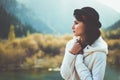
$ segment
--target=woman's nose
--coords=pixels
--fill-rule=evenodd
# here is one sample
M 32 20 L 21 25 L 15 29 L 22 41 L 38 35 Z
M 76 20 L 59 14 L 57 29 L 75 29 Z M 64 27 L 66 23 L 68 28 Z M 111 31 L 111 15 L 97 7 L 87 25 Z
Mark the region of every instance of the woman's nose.
M 72 29 L 74 29 L 75 28 L 73 24 Z

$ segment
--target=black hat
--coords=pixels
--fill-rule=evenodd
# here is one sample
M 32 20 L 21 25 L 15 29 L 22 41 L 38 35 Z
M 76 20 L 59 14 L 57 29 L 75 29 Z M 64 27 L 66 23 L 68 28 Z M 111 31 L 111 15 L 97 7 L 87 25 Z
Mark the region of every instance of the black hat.
M 79 21 L 83 21 L 88 27 L 91 27 L 99 29 L 101 26 L 101 24 L 99 20 L 99 16 L 98 12 L 94 9 L 90 7 L 84 7 L 80 9 L 75 9 L 74 11 L 74 15 L 77 20 Z

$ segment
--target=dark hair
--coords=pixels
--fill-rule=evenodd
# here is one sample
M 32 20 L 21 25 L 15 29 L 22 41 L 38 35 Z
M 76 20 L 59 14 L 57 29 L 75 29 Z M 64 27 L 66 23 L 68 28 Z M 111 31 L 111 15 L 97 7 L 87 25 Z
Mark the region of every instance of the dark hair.
M 101 23 L 99 21 L 99 15 L 96 10 L 90 7 L 85 7 L 81 9 L 75 9 L 74 12 L 74 17 L 79 21 L 80 21 L 84 22 L 85 26 L 85 31 L 86 39 L 86 43 L 90 45 L 94 43 L 96 39 L 97 41 L 98 38 L 101 34 L 99 28 L 101 27 Z

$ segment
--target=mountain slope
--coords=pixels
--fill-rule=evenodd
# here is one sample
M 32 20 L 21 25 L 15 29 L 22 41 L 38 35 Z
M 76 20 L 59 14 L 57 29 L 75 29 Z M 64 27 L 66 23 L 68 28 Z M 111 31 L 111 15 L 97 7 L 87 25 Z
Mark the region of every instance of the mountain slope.
M 35 12 L 36 15 L 34 16 L 38 16 L 38 20 L 40 18 L 44 19 L 46 23 L 50 23 L 51 26 L 52 24 L 52 28 L 53 28 L 57 31 L 62 34 L 68 33 L 72 33 L 71 27 L 74 19 L 73 14 L 74 9 L 79 8 L 79 9 L 86 6 L 90 6 L 94 8 L 99 12 L 100 16 L 100 20 L 102 24 L 102 28 L 104 28 L 108 27 L 114 23 L 118 20 L 119 20 L 120 14 L 120 13 L 117 12 L 113 9 L 109 7 L 94 0 L 75 0 L 77 1 L 71 0 L 58 0 L 60 1 L 56 0 L 49 0 L 45 1 L 47 0 L 42 1 L 34 0 L 28 1 L 30 0 L 25 0 L 27 1 L 23 4 L 28 8 L 32 10 L 31 11 Z
M 104 31 L 107 38 L 114 39 L 120 39 L 120 20 L 116 22 L 116 23 L 105 29 L 105 31 Z
M 10 30 L 10 25 L 14 25 L 15 27 L 15 33 L 17 37 L 22 37 L 20 36 L 26 35 L 27 31 L 30 31 L 32 33 L 36 31 L 29 25 L 23 25 L 20 20 L 13 15 L 12 15 L 6 11 L 3 7 L 0 7 L 0 38 L 8 38 L 8 34 Z
M 44 21 L 43 23 L 42 19 L 38 18 L 40 19 L 36 18 L 39 16 L 34 16 L 36 15 L 32 12 L 31 11 L 31 10 L 25 7 L 25 5 L 18 3 L 17 0 L 9 0 L 11 1 L 7 0 L 3 0 L 5 1 L 1 0 L 0 2 L 0 6 L 2 6 L 5 10 L 6 12 L 14 16 L 19 19 L 20 22 L 24 25 L 29 25 L 30 26 L 38 32 L 45 33 L 53 33 L 53 30 L 48 26 L 50 25 L 47 25 Z
M 55 0 L 49 1 L 43 0 L 45 1 L 31 0 L 32 1 L 27 0 L 20 1 L 22 2 L 26 2 L 23 4 L 19 2 L 20 0 L 10 0 L 12 1 L 6 0 L 1 0 L 0 3 L 1 6 L 1 3 L 4 8 L 5 6 L 6 11 L 11 14 L 15 16 L 20 20 L 22 24 L 27 25 L 29 25 L 38 32 L 45 33 L 59 33 L 61 34 L 72 33 L 71 27 L 73 23 L 74 17 L 73 18 L 73 13 L 74 9 L 79 8 L 85 7 L 86 6 L 90 6 L 94 8 L 99 12 L 100 16 L 100 20 L 102 24 L 102 28 L 104 28 L 108 27 L 112 24 L 118 20 L 119 20 L 120 14 L 113 9 L 109 7 L 94 0 L 88 0 L 90 1 L 82 0 L 84 1 L 80 0 L 76 1 L 72 0 L 61 0 L 59 1 Z

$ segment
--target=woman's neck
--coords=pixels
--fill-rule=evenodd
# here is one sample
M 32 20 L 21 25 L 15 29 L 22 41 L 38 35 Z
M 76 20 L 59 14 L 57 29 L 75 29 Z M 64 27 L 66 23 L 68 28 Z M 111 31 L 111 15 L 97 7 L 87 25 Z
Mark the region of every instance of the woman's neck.
M 82 43 L 86 42 L 86 35 L 85 34 L 81 34 L 79 37 L 81 38 L 79 39 Z

